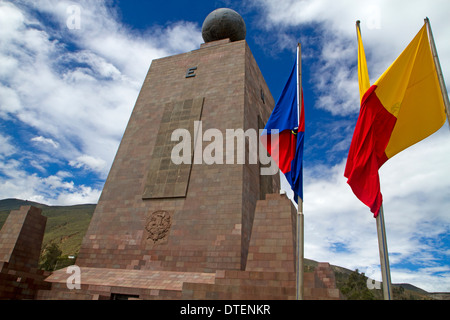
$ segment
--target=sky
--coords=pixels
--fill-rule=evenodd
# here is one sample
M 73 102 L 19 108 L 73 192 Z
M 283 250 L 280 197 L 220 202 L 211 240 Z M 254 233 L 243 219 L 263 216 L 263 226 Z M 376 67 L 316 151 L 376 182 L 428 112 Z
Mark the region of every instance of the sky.
M 357 50 L 355 22 L 360 19 L 371 84 L 376 81 L 408 44 L 423 25 L 425 17 L 429 16 L 445 80 L 450 84 L 450 22 L 448 18 L 450 4 L 447 0 L 343 1 L 321 0 L 224 0 L 108 1 L 0 0 L 0 199 L 15 198 L 30 200 L 52 205 L 68 205 L 97 202 L 151 61 L 163 57 L 198 49 L 202 43 L 201 26 L 209 12 L 221 7 L 233 8 L 244 18 L 247 29 L 247 42 L 275 99 L 279 97 L 294 62 L 297 42 L 302 44 L 302 81 L 305 97 L 306 121 L 304 170 L 305 257 L 364 272 L 370 278 L 381 281 L 375 219 L 367 207 L 354 196 L 343 175 L 348 151 L 359 111 L 359 96 L 357 74 Z M 450 130 L 447 122 L 438 132 L 390 159 L 380 170 L 392 282 L 413 284 L 430 292 L 450 292 Z

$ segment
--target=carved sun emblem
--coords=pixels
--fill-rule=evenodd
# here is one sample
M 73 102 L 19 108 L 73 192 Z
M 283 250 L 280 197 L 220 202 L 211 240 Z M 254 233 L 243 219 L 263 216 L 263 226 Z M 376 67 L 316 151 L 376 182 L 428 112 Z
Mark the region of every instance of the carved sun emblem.
M 171 215 L 166 211 L 157 211 L 152 213 L 148 216 L 146 221 L 145 228 L 148 233 L 147 239 L 152 240 L 154 244 L 164 242 L 166 239 L 172 223 Z

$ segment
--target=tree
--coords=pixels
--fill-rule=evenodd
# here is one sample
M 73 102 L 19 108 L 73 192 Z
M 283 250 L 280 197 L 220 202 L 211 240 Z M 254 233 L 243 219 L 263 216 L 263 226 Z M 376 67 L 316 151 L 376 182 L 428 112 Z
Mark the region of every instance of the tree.
M 368 289 L 367 284 L 367 278 L 364 273 L 359 273 L 357 268 L 355 271 L 350 274 L 346 282 L 341 289 L 341 291 L 347 299 L 352 300 L 374 300 L 375 298 L 374 294 Z
M 56 243 L 52 243 L 45 248 L 45 252 L 43 257 L 43 261 L 41 264 L 41 269 L 48 271 L 52 271 L 56 269 L 56 265 L 59 257 L 61 256 L 62 252 L 59 247 Z

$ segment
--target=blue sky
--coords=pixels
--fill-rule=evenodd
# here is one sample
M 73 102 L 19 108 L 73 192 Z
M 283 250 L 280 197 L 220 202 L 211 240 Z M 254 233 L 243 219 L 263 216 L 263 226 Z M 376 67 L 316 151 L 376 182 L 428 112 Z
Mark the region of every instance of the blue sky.
M 229 7 L 240 13 L 246 22 L 248 43 L 275 99 L 279 96 L 293 63 L 297 41 L 302 43 L 303 88 L 305 93 L 306 127 L 304 169 L 305 254 L 308 258 L 362 271 L 374 279 L 380 280 L 378 248 L 375 222 L 369 210 L 356 199 L 343 176 L 347 154 L 359 110 L 355 21 L 360 20 L 372 84 L 395 59 L 420 29 L 426 16 L 430 18 L 445 78 L 450 80 L 450 23 L 446 14 L 450 11 L 450 4 L 447 0 L 409 1 L 254 0 L 148 1 L 129 0 L 117 1 L 28 1 L 0 1 L 0 198 L 21 198 L 49 204 L 72 204 L 97 202 L 144 78 L 153 59 L 197 49 L 202 42 L 201 26 L 206 15 L 218 7 Z M 439 132 L 389 160 L 380 170 L 393 283 L 409 282 L 429 291 L 450 291 L 450 165 L 450 131 L 447 123 Z M 73 4 L 79 9 L 79 25 L 74 28 L 73 11 Z

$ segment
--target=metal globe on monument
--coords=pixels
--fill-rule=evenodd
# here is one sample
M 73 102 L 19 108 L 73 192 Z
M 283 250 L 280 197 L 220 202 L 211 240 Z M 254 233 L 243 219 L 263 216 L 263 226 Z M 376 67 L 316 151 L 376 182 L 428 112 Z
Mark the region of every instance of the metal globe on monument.
M 231 42 L 236 41 L 244 40 L 246 36 L 246 26 L 244 21 L 242 17 L 235 11 L 231 9 L 227 8 L 219 8 L 210 13 L 206 18 L 203 23 L 202 28 L 202 36 L 205 42 L 205 43 L 213 41 L 225 39 L 229 38 Z

